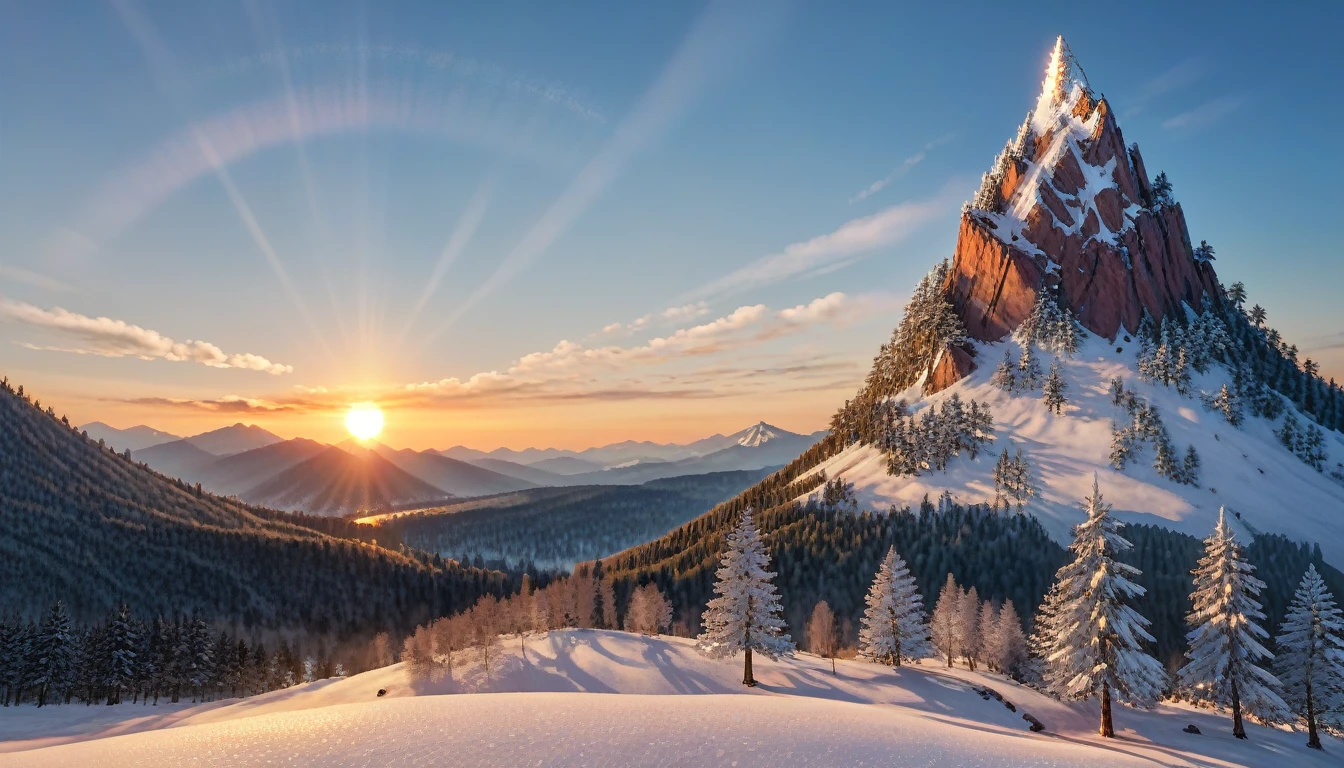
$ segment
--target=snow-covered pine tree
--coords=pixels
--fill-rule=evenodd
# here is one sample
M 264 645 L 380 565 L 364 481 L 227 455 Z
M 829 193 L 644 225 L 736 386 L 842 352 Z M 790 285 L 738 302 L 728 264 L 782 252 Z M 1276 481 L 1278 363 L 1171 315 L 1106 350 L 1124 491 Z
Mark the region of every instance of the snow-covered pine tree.
M 979 613 L 980 663 L 993 672 L 999 671 L 994 652 L 997 636 L 999 613 L 999 605 L 987 600 L 982 603 Z
M 1208 407 L 1222 414 L 1227 422 L 1234 426 L 1240 426 L 1244 419 L 1242 409 L 1241 398 L 1227 384 L 1223 384 L 1215 395 L 1205 401 Z
M 137 626 L 130 614 L 129 606 L 125 603 L 121 603 L 109 619 L 104 638 L 105 659 L 107 679 L 102 682 L 108 689 L 108 704 L 120 703 L 122 691 L 129 691 L 136 676 L 137 651 L 140 642 Z
M 71 681 L 74 672 L 75 652 L 75 638 L 72 632 L 70 616 L 61 601 L 56 601 L 40 625 L 33 644 L 33 660 L 30 684 L 37 688 L 37 705 L 40 709 L 50 699 L 59 699 Z
M 1019 362 L 1017 380 L 1019 389 L 1028 392 L 1033 392 L 1040 388 L 1041 384 L 1042 374 L 1038 360 L 1032 351 L 1032 345 L 1025 345 Z
M 992 657 L 994 666 L 999 672 L 1015 678 L 1020 677 L 1021 669 L 1027 657 L 1027 639 L 1023 630 L 1020 618 L 1012 601 L 1008 599 L 999 610 L 994 625 L 994 632 L 988 652 Z
M 1062 414 L 1064 405 L 1067 403 L 1064 392 L 1068 385 L 1062 380 L 1059 362 L 1057 358 L 1052 361 L 1044 386 L 1043 400 L 1047 410 L 1057 415 Z
M 1100 735 L 1113 737 L 1112 696 L 1133 705 L 1150 706 L 1159 698 L 1166 679 L 1162 666 L 1142 646 L 1154 640 L 1147 628 L 1150 623 L 1126 602 L 1145 593 L 1134 581 L 1140 571 L 1114 558 L 1132 546 L 1120 533 L 1123 524 L 1113 518 L 1094 477 L 1093 493 L 1086 501 L 1087 520 L 1075 527 L 1070 550 L 1075 559 L 1061 568 L 1043 606 L 1044 633 L 1036 639 L 1046 644 L 1047 681 L 1056 694 L 1075 699 L 1101 699 Z
M 743 684 L 749 687 L 757 685 L 752 673 L 752 652 L 756 651 L 771 659 L 792 655 L 794 648 L 781 617 L 782 605 L 772 580 L 776 574 L 768 571 L 769 557 L 762 538 L 753 521 L 750 509 L 745 509 L 737 526 L 727 537 L 727 549 L 716 572 L 715 597 L 709 601 L 702 620 L 704 628 L 696 643 L 700 651 L 713 658 L 730 657 L 745 651 Z
M 1233 735 L 1241 739 L 1246 738 L 1242 717 L 1243 709 L 1263 720 L 1276 721 L 1284 716 L 1287 708 L 1279 694 L 1280 682 L 1257 663 L 1262 659 L 1269 660 L 1273 656 L 1261 643 L 1270 636 L 1259 624 L 1265 617 L 1257 597 L 1266 585 L 1252 574 L 1254 567 L 1247 562 L 1222 509 L 1214 531 L 1205 541 L 1205 552 L 1194 572 L 1194 590 L 1191 595 L 1192 609 L 1186 620 L 1193 630 L 1188 634 L 1190 646 L 1185 656 L 1190 660 L 1181 670 L 1178 677 L 1190 696 L 1217 706 L 1231 706 L 1233 718 Z
M 1322 749 L 1318 731 L 1322 722 L 1336 732 L 1344 728 L 1344 617 L 1314 565 L 1310 565 L 1292 600 L 1276 641 L 1278 655 L 1275 661 L 1277 676 L 1283 685 L 1286 704 L 1308 726 L 1308 747 Z
M 937 600 L 931 619 L 931 639 L 935 646 L 945 658 L 945 666 L 950 668 L 959 647 L 958 632 L 960 598 L 962 593 L 953 576 L 949 573 Z
M 1004 355 L 991 378 L 991 384 L 1007 392 L 1013 392 L 1017 386 L 1017 363 L 1013 358 L 1010 347 L 1005 346 Z
M 980 613 L 982 607 L 977 589 L 973 586 L 959 597 L 957 629 L 959 652 L 970 670 L 974 671 L 981 652 Z
M 835 659 L 839 643 L 836 620 L 833 612 L 826 601 L 822 600 L 816 604 L 805 627 L 805 635 L 809 651 L 823 658 L 829 658 L 832 662 L 833 675 L 836 674 Z
M 929 640 L 929 629 L 926 625 L 922 598 L 914 578 L 904 561 L 892 546 L 880 566 L 865 599 L 866 609 L 861 621 L 859 636 L 859 653 L 863 657 L 892 666 L 900 666 L 903 660 L 916 661 L 931 654 L 932 650 Z

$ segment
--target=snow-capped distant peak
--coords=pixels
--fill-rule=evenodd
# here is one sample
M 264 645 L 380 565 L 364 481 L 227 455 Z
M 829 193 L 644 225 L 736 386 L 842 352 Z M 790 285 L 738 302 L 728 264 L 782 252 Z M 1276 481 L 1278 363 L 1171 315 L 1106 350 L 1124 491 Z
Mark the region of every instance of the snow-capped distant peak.
M 779 430 L 762 421 L 752 426 L 743 432 L 737 441 L 737 445 L 748 447 L 758 447 L 781 436 Z

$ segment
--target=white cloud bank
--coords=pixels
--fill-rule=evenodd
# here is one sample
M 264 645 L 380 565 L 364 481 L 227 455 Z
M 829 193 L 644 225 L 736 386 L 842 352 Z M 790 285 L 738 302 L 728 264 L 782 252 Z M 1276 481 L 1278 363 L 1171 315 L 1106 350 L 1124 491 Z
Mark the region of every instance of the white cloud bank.
M 933 198 L 899 203 L 874 214 L 850 220 L 829 233 L 786 246 L 782 251 L 762 257 L 691 292 L 690 296 L 709 297 L 736 294 L 749 289 L 793 279 L 824 274 L 844 267 L 863 259 L 872 251 L 898 243 L 938 216 L 955 210 L 960 200 L 955 184 L 949 184 Z
M 272 362 L 264 357 L 250 353 L 228 354 L 212 343 L 190 340 L 178 342 L 156 331 L 106 317 L 89 317 L 60 308 L 44 309 L 22 302 L 0 298 L 0 320 L 36 328 L 67 339 L 76 346 L 51 346 L 23 343 L 25 347 L 37 350 L 56 351 L 112 357 L 136 357 L 146 360 L 160 359 L 176 362 L 194 362 L 216 368 L 230 368 L 265 372 L 274 375 L 293 373 L 293 367 Z

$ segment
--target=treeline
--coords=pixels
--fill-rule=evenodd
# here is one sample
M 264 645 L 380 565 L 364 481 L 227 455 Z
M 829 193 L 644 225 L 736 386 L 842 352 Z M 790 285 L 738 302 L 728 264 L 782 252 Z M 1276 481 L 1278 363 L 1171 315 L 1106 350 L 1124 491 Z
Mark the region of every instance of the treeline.
M 413 679 L 430 680 L 452 679 L 454 665 L 461 653 L 472 652 L 489 679 L 499 654 L 502 635 L 517 637 L 525 656 L 527 635 L 565 628 L 621 629 L 648 634 L 659 634 L 671 628 L 671 605 L 661 590 L 651 583 L 632 590 L 625 596 L 618 596 L 614 580 L 604 577 L 599 566 L 580 568 L 572 575 L 534 590 L 529 580 L 518 593 L 501 599 L 487 594 L 466 610 L 421 626 L 403 639 L 400 656 Z M 374 640 L 376 663 L 381 666 L 393 663 L 391 640 L 384 634 Z
M 635 486 L 587 486 L 539 489 L 503 495 L 496 504 L 470 504 L 391 517 L 357 532 L 362 539 L 376 539 L 386 547 L 390 541 L 464 561 L 504 562 L 517 569 L 569 569 L 579 562 L 597 559 L 656 538 L 762 479 L 768 470 L 722 472 L 658 480 Z
M 193 702 L 253 695 L 314 680 L 356 673 L 368 666 L 361 646 L 316 642 L 308 649 L 284 637 L 269 647 L 257 638 L 237 634 L 199 618 L 181 616 L 141 620 L 123 603 L 101 622 L 80 626 L 73 621 L 63 602 L 56 602 L 39 621 L 10 618 L 0 621 L 0 687 L 5 707 L 31 703 L 39 707 L 78 701 L 85 704 L 158 703 L 161 698 L 174 703 L 186 698 Z
M 1026 622 L 1035 614 L 1055 572 L 1067 555 L 1033 516 L 1000 513 L 984 505 L 962 506 L 945 497 L 936 504 L 928 499 L 917 509 L 854 512 L 848 501 L 829 506 L 819 501 L 770 507 L 754 514 L 774 565 L 788 625 L 801 629 L 816 603 L 825 600 L 841 624 L 843 644 L 854 646 L 864 591 L 890 545 L 904 556 L 929 604 L 936 600 L 948 573 L 964 588 L 975 587 L 980 599 L 1001 603 L 1011 600 Z M 657 540 L 601 561 L 604 573 L 615 580 L 618 591 L 646 583 L 657 583 L 672 599 L 678 634 L 693 635 L 712 591 L 714 574 L 727 535 L 739 514 L 724 511 L 725 506 Z M 1135 546 L 1119 558 L 1143 571 L 1137 582 L 1148 591 L 1134 603 L 1151 622 L 1156 656 L 1165 664 L 1176 664 L 1183 654 L 1192 577 L 1202 547 L 1197 538 L 1151 525 L 1130 525 L 1123 530 Z M 1326 564 L 1318 545 L 1299 544 L 1279 535 L 1256 534 L 1245 550 L 1269 585 L 1263 597 L 1269 623 L 1281 622 L 1298 580 L 1310 564 L 1315 566 L 1335 594 L 1344 594 L 1344 573 Z
M 461 610 L 483 593 L 502 595 L 518 589 L 516 577 L 474 569 L 408 551 L 396 551 L 324 535 L 283 514 L 244 505 L 164 477 L 93 441 L 6 380 L 0 383 L 0 583 L 24 587 L 0 591 L 0 614 L 36 620 L 60 599 L 76 622 L 98 622 L 124 600 L 137 616 L 190 615 L 252 631 L 296 631 L 344 638 L 383 626 L 401 632 L 427 620 Z

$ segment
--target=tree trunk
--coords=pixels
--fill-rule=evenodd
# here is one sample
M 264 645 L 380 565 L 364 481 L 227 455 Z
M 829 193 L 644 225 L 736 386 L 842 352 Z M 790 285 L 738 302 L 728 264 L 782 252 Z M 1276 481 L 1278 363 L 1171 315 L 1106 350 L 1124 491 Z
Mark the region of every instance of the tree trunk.
M 833 676 L 836 676 L 836 666 L 835 655 L 832 655 L 831 657 L 833 672 Z
M 1316 712 L 1314 706 L 1313 693 L 1309 680 L 1305 687 L 1308 731 L 1309 737 L 1307 747 L 1319 750 L 1323 749 L 1318 733 Z
M 1114 734 L 1112 716 L 1112 708 L 1110 691 L 1108 682 L 1102 682 L 1100 735 L 1104 737 L 1113 738 Z
M 752 651 L 749 646 L 745 651 L 745 661 L 743 685 L 749 687 L 756 687 L 756 682 L 753 677 L 752 664 Z
M 1241 705 L 1238 688 L 1235 677 L 1231 681 L 1231 698 L 1233 717 L 1233 733 L 1236 738 L 1241 739 L 1247 738 L 1242 719 Z
M 895 646 L 893 656 L 893 666 L 899 668 L 901 665 L 901 652 L 900 635 L 893 620 L 892 633 Z

